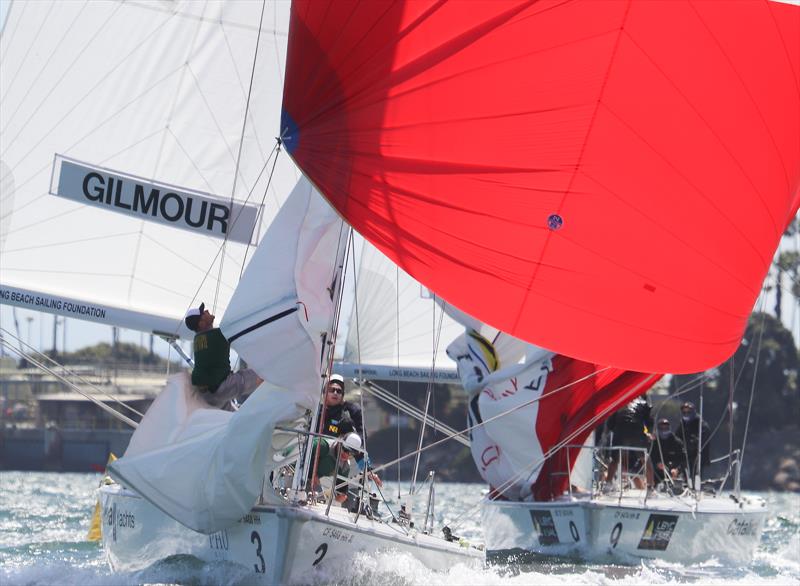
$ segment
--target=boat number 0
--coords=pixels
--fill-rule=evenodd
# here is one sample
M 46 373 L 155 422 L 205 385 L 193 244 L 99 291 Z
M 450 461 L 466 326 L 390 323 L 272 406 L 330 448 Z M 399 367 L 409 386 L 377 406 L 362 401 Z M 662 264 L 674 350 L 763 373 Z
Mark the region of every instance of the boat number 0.
M 610 542 L 613 549 L 617 546 L 621 533 L 623 527 L 622 523 L 618 522 L 613 528 L 610 535 Z
M 312 566 L 315 566 L 320 563 L 327 553 L 328 547 L 327 543 L 322 543 L 315 551 L 315 553 L 319 554 L 319 557 L 313 562 Z
M 262 542 L 259 533 L 256 531 L 252 531 L 250 538 L 252 543 L 257 544 L 256 549 L 256 555 L 260 561 L 260 569 L 258 564 L 254 564 L 255 572 L 258 573 L 265 573 L 265 561 L 262 555 Z
M 570 532 L 572 537 L 575 542 L 579 542 L 580 540 L 579 532 L 577 527 L 573 521 L 569 521 L 569 526 Z

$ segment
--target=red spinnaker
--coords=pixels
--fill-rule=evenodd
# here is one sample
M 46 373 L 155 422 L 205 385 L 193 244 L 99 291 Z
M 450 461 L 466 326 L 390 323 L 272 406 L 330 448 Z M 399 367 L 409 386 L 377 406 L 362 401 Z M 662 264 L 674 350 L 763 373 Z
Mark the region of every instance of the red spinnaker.
M 599 366 L 557 355 L 553 361 L 553 372 L 548 378 L 535 423 L 536 433 L 543 453 L 548 454 L 558 445 L 582 445 L 590 434 L 614 412 L 651 388 L 662 376 L 612 369 L 603 369 Z M 531 489 L 536 501 L 545 501 L 560 496 L 568 489 L 569 473 L 581 450 L 563 448 L 556 451 L 546 461 Z M 570 467 L 566 466 L 568 454 Z M 600 371 L 595 377 L 591 374 Z
M 780 238 L 800 205 L 800 6 L 766 0 L 531 1 L 395 2 L 295 0 L 292 7 L 282 130 L 287 148 L 305 173 L 353 227 L 413 276 L 462 310 L 503 331 L 546 348 L 590 362 L 645 372 L 695 372 L 720 363 L 736 349 Z

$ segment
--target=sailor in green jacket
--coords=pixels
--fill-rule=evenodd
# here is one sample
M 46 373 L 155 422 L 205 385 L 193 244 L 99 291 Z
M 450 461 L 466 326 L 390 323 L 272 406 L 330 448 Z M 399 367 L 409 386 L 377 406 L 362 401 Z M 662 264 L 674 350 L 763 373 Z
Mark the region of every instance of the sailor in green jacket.
M 191 330 L 196 332 L 193 345 L 194 355 L 194 367 L 191 378 L 192 384 L 200 390 L 204 398 L 210 405 L 222 408 L 228 407 L 231 400 L 235 399 L 240 402 L 252 393 L 263 381 L 252 369 L 243 369 L 233 373 L 230 366 L 230 346 L 220 329 L 213 327 L 215 316 L 205 309 L 205 304 L 201 303 L 199 308 L 190 309 L 185 316 L 185 324 Z

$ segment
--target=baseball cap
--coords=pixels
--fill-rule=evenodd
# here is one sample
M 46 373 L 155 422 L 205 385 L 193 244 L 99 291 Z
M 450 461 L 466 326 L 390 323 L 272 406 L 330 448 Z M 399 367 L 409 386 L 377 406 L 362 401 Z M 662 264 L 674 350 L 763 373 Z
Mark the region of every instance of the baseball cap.
M 193 331 L 197 331 L 198 324 L 201 317 L 205 310 L 205 304 L 201 303 L 199 307 L 190 309 L 187 312 L 184 320 L 187 327 L 188 328 Z

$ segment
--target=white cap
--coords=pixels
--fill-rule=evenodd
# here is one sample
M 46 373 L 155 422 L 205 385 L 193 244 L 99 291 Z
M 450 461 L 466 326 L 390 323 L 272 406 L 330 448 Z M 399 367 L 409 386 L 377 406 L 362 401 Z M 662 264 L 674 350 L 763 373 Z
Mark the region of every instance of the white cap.
M 339 382 L 341 385 L 343 389 L 345 385 L 343 376 L 338 374 L 331 374 L 328 381 L 329 384 L 333 382 Z

